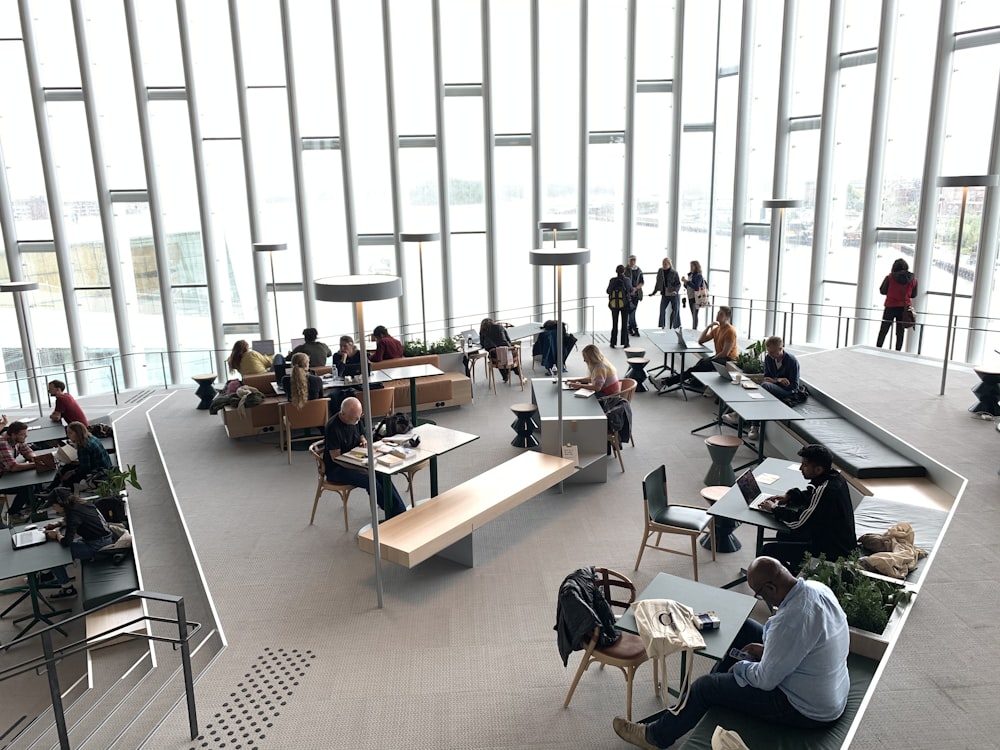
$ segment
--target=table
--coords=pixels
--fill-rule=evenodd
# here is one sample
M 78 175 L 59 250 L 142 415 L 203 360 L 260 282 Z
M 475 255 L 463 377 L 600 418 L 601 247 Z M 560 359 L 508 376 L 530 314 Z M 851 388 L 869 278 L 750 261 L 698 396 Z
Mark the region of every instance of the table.
M 718 630 L 701 631 L 707 646 L 696 653 L 720 662 L 726 657 L 736 636 L 756 604 L 755 597 L 715 587 L 664 573 L 658 573 L 650 583 L 637 597 L 637 601 L 652 599 L 672 599 L 691 607 L 696 614 L 714 610 L 721 622 Z M 620 629 L 637 635 L 633 606 L 616 623 Z M 682 658 L 681 675 L 682 680 L 687 667 Z
M 0 580 L 26 576 L 28 583 L 28 595 L 31 599 L 32 614 L 14 620 L 15 625 L 27 619 L 29 623 L 22 628 L 14 639 L 22 638 L 38 621 L 50 625 L 54 625 L 50 617 L 67 613 L 72 609 L 54 610 L 45 599 L 40 599 L 39 592 L 38 574 L 42 571 L 55 567 L 72 563 L 72 556 L 69 548 L 53 541 L 43 544 L 14 551 L 9 539 L 0 540 Z M 50 610 L 47 614 L 42 612 L 39 605 L 42 600 Z M 10 535 L 6 529 L 3 534 Z M 24 529 L 20 526 L 15 531 Z M 60 633 L 67 634 L 60 629 Z
M 0 494 L 12 494 L 23 488 L 27 488 L 29 493 L 27 508 L 32 509 L 35 501 L 35 487 L 40 484 L 47 485 L 56 479 L 56 470 L 43 471 L 29 470 L 13 472 L 8 472 L 0 476 Z M 5 546 L 0 539 L 0 547 Z
M 682 347 L 678 341 L 673 330 L 645 329 L 641 332 L 655 346 L 663 353 L 663 366 L 653 369 L 649 374 L 662 374 L 669 371 L 671 375 L 679 376 L 686 370 L 685 359 L 688 354 L 707 356 L 712 356 L 714 350 L 703 344 L 697 347 Z M 686 401 L 688 389 L 682 381 L 670 387 L 657 387 L 658 395 L 680 390 Z M 678 369 L 673 366 L 676 356 L 680 356 L 680 364 Z
M 408 379 L 410 384 L 411 421 L 414 426 L 418 424 L 416 378 L 445 374 L 438 367 L 427 364 L 420 364 L 389 368 L 382 370 L 389 380 L 401 380 Z
M 509 339 L 513 342 L 519 342 L 520 340 L 538 335 L 543 329 L 543 323 L 534 321 L 507 328 L 506 331 Z
M 562 456 L 559 441 L 558 418 L 559 401 L 561 396 L 563 412 L 563 442 L 577 446 L 579 471 L 565 481 L 569 483 L 602 483 L 607 481 L 607 451 L 608 435 L 607 418 L 601 405 L 595 397 L 579 398 L 566 386 L 561 395 L 558 391 L 558 383 L 550 378 L 535 378 L 531 380 L 532 392 L 532 402 L 537 406 L 541 431 L 540 450 L 548 455 Z
M 754 556 L 759 556 L 765 540 L 764 533 L 765 529 L 783 533 L 789 530 L 787 526 L 769 513 L 748 508 L 739 489 L 734 485 L 712 506 L 706 510 L 708 514 L 722 520 L 742 523 L 758 527 Z M 780 477 L 771 484 L 760 483 L 761 491 L 772 494 L 782 494 L 792 487 L 801 487 L 807 484 L 798 468 L 800 461 L 781 458 L 767 458 L 754 471 L 755 476 L 759 477 L 764 474 L 773 474 Z M 727 589 L 746 581 L 745 575 L 722 587 Z
M 412 432 L 420 436 L 420 446 L 411 449 L 414 455 L 391 466 L 386 466 L 376 462 L 375 471 L 381 477 L 383 484 L 383 494 L 386 498 L 391 495 L 392 485 L 392 476 L 416 464 L 426 460 L 430 460 L 430 488 L 432 497 L 438 494 L 438 482 L 437 457 L 473 441 L 478 440 L 479 436 L 431 424 L 424 424 L 414 428 Z M 355 458 L 348 455 L 340 455 L 335 460 L 345 466 L 367 470 L 368 463 L 366 458 Z M 386 512 L 386 518 L 391 517 Z

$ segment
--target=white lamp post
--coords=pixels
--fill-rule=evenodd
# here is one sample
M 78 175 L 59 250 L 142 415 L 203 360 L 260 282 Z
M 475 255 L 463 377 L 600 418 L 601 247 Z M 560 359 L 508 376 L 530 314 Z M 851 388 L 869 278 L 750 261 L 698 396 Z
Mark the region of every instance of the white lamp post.
M 423 323 L 423 342 L 425 350 L 429 350 L 429 342 L 427 338 L 425 296 L 424 275 L 423 266 L 422 245 L 424 241 L 440 241 L 440 233 L 399 233 L 399 239 L 401 243 L 414 242 L 418 243 L 419 274 L 420 278 L 421 298 L 421 311 Z
M 253 243 L 254 252 L 268 253 L 270 264 L 272 293 L 274 304 L 276 339 L 275 352 L 281 352 L 281 346 L 280 327 L 278 309 L 277 291 L 273 261 L 273 253 L 287 250 L 287 243 Z
M 571 222 L 567 221 L 538 221 L 538 227 L 543 233 L 544 240 L 544 230 L 551 230 L 553 233 L 553 250 L 557 247 L 558 230 L 567 230 L 571 228 Z M 554 287 L 553 291 L 554 297 L 554 313 L 555 317 L 560 317 L 556 310 L 556 304 L 555 299 L 557 292 L 557 284 L 554 272 L 554 280 L 553 278 Z
M 781 271 L 781 261 L 783 252 L 784 238 L 783 222 L 784 218 L 784 212 L 786 208 L 797 208 L 804 205 L 804 201 L 800 199 L 776 198 L 762 201 L 763 208 L 777 209 L 777 250 L 775 266 L 773 296 L 769 287 L 768 292 L 769 302 L 773 302 L 773 321 L 771 325 L 772 330 L 777 327 L 778 306 L 780 301 Z
M 24 295 L 39 288 L 38 282 L 22 281 L 10 281 L 0 285 L 0 292 L 8 292 L 13 294 L 17 316 L 23 331 L 27 347 L 25 351 L 25 361 L 29 379 L 29 390 L 36 390 L 35 396 L 38 404 L 40 418 L 44 416 L 43 411 L 41 394 L 43 390 L 38 388 L 36 380 L 37 374 L 37 359 L 32 340 L 30 313 L 24 302 Z

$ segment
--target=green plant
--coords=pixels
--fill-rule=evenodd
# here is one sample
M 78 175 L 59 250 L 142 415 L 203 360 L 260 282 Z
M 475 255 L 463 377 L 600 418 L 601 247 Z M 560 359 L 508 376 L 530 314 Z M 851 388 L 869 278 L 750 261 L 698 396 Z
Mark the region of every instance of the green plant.
M 422 339 L 411 339 L 413 340 L 408 340 L 403 343 L 403 357 L 410 357 L 421 356 L 427 354 L 427 347 Z
M 834 562 L 827 561 L 824 554 L 814 558 L 807 553 L 799 576 L 822 583 L 833 591 L 846 615 L 850 626 L 877 634 L 882 633 L 894 608 L 899 604 L 910 602 L 913 593 L 906 590 L 900 585 L 866 575 L 858 565 L 859 552 L 855 551 L 848 558 L 840 557 Z
M 759 374 L 763 372 L 763 358 L 765 350 L 765 340 L 763 339 L 751 344 L 742 352 L 738 355 L 735 362 L 742 372 L 746 374 Z
M 125 471 L 115 467 L 106 471 L 103 479 L 95 482 L 94 491 L 98 497 L 115 497 L 125 490 L 127 485 L 138 490 L 142 489 L 137 479 L 136 465 L 126 465 Z
M 434 354 L 443 354 L 457 352 L 458 348 L 456 341 L 452 338 L 448 337 L 444 337 L 435 342 L 432 343 L 429 348 L 429 353 Z
M 432 342 L 428 345 L 421 339 L 414 339 L 404 342 L 403 347 L 403 351 L 404 357 L 411 357 L 420 356 L 428 354 L 441 354 L 454 352 L 458 351 L 456 343 L 453 339 L 447 337 Z

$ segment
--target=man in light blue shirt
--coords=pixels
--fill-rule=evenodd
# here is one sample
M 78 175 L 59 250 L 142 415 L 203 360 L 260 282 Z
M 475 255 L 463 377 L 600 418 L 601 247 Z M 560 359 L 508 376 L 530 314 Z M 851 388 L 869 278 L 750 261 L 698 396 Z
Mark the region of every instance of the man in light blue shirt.
M 692 684 L 686 706 L 676 716 L 668 711 L 648 725 L 630 722 L 618 716 L 613 725 L 616 733 L 631 744 L 646 749 L 668 747 L 693 728 L 711 706 L 719 705 L 743 711 L 763 720 L 800 727 L 822 727 L 830 725 L 841 716 L 846 706 L 850 682 L 846 663 L 849 647 L 849 635 L 846 617 L 832 591 L 821 583 L 797 579 L 778 561 L 769 557 L 757 557 L 748 568 L 747 582 L 755 595 L 777 612 L 762 627 L 749 619 L 734 642 L 750 658 L 739 661 L 728 659 L 720 663 L 711 674 L 701 677 Z

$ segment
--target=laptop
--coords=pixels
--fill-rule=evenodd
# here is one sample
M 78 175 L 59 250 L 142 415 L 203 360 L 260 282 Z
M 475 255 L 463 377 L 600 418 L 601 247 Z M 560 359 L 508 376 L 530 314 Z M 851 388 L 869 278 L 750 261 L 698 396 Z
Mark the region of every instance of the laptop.
M 14 550 L 22 549 L 46 543 L 47 539 L 44 531 L 36 526 L 32 525 L 19 532 L 14 532 L 12 527 L 9 529 L 11 537 L 11 543 Z
M 343 376 L 344 378 L 351 377 L 356 377 L 362 374 L 360 361 L 355 363 L 351 363 L 344 366 Z M 369 361 L 368 366 L 368 374 L 371 375 L 371 364 Z
M 701 349 L 704 347 L 696 341 L 684 339 L 683 329 L 679 327 L 674 329 L 679 345 L 684 348 L 691 349 Z
M 734 378 L 734 374 L 729 370 L 727 365 L 713 360 L 712 365 L 721 378 L 727 382 L 733 382 Z
M 46 471 L 52 471 L 56 469 L 55 455 L 51 452 L 45 452 L 43 453 L 36 453 L 34 456 L 33 462 L 37 471 L 41 472 Z
M 305 338 L 293 338 L 290 342 L 290 350 L 294 351 L 298 347 L 305 343 Z
M 273 355 L 275 351 L 274 346 L 274 340 L 254 340 L 251 345 L 251 349 L 261 354 L 268 356 Z
M 748 507 L 748 508 L 761 511 L 760 504 L 777 495 L 769 493 L 762 493 L 757 481 L 751 469 L 747 469 L 737 480 L 737 485 Z

